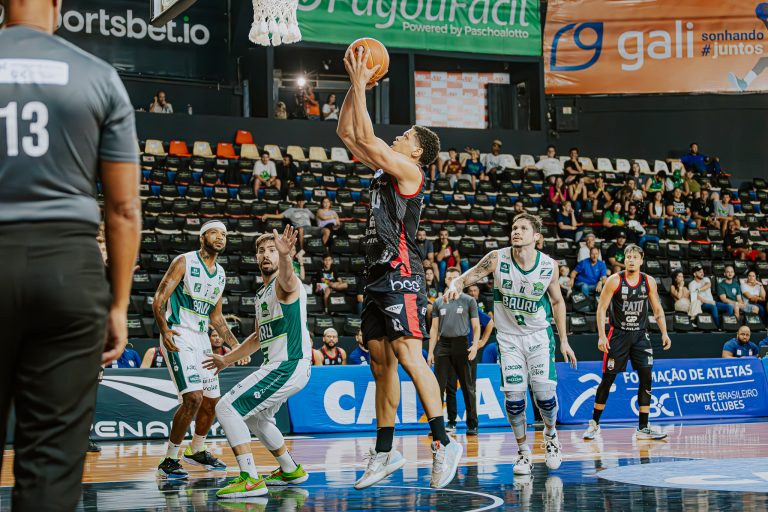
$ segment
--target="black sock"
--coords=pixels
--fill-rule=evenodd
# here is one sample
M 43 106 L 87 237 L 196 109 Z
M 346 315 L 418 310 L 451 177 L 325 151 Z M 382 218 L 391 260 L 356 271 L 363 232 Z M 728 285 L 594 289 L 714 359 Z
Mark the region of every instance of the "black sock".
M 594 410 L 593 408 L 593 414 L 592 418 L 595 422 L 599 424 L 600 418 L 604 409 L 599 409 L 595 408 Z
M 394 427 L 378 427 L 377 430 L 377 435 L 376 440 L 375 451 L 380 453 L 385 452 L 389 452 L 392 450 L 394 434 Z
M 649 414 L 648 412 L 642 413 L 644 412 L 640 412 L 639 415 L 639 430 L 641 430 L 647 427 L 648 426 L 648 422 Z
M 430 418 L 429 423 L 432 434 L 433 440 L 438 441 L 444 446 L 446 446 L 450 443 L 450 439 L 447 434 L 445 428 L 444 420 L 443 416 L 437 416 L 439 417 Z

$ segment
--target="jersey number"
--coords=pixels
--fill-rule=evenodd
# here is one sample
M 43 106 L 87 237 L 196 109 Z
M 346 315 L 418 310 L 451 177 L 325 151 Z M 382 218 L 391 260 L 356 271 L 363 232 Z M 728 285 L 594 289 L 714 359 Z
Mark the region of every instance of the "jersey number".
M 201 320 L 198 325 L 199 327 L 199 331 L 201 332 L 205 332 L 206 329 L 204 328 L 206 327 L 205 322 Z
M 30 135 L 21 136 L 21 148 L 28 157 L 39 157 L 47 153 L 49 146 L 49 135 L 46 129 L 49 120 L 47 106 L 43 103 L 35 101 L 25 104 L 21 109 L 21 121 L 30 121 L 29 128 Z M 5 119 L 7 157 L 19 156 L 18 111 L 18 102 L 11 102 L 0 110 L 0 120 Z

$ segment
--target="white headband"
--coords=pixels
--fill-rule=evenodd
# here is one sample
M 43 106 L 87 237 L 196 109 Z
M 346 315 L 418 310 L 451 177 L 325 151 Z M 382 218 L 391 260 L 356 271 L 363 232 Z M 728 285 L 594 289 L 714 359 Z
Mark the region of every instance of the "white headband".
M 338 335 L 338 332 L 333 328 L 327 328 L 324 332 L 324 336 L 329 334 L 333 334 Z
M 204 224 L 200 230 L 199 237 L 209 230 L 214 229 L 222 229 L 226 235 L 227 231 L 225 224 L 220 221 L 213 221 Z

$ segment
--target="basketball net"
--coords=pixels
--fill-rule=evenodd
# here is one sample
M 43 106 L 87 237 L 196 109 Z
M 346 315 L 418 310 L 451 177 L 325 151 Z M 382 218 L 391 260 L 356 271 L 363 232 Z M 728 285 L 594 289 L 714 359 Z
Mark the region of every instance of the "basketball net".
M 266 46 L 277 46 L 297 42 L 302 39 L 301 33 L 298 24 L 296 13 L 298 6 L 298 0 L 253 0 L 254 14 L 254 20 L 249 35 L 249 40 L 256 44 Z

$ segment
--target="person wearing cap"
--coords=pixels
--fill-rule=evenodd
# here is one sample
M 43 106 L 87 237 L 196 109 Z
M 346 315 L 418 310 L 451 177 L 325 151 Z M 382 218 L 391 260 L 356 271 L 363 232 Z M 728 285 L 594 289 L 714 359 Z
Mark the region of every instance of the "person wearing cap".
M 495 187 L 498 187 L 498 175 L 504 168 L 504 163 L 500 152 L 502 147 L 502 141 L 497 139 L 492 141 L 491 152 L 482 156 L 481 161 L 485 170 L 485 174 Z
M 732 305 L 721 302 L 715 300 L 712 294 L 712 284 L 710 278 L 705 277 L 703 266 L 697 263 L 692 270 L 694 279 L 689 284 L 689 289 L 691 293 L 691 301 L 698 300 L 701 304 L 701 308 L 702 312 L 710 315 L 718 329 L 721 325 L 720 320 L 720 314 L 729 315 L 734 315 L 734 309 Z
M 622 230 L 617 233 L 617 238 L 615 243 L 611 244 L 606 252 L 606 260 L 611 267 L 613 272 L 619 272 L 625 268 L 624 260 L 625 258 L 624 251 L 626 244 L 627 236 L 626 232 Z
M 751 336 L 751 329 L 747 326 L 742 326 L 738 329 L 736 337 L 726 341 L 723 347 L 721 357 L 726 358 L 757 357 L 759 353 L 759 349 L 758 345 L 750 340 Z
M 537 163 L 531 166 L 526 166 L 523 170 L 533 170 L 535 169 L 542 170 L 544 175 L 545 180 L 549 183 L 554 183 L 556 176 L 564 176 L 563 166 L 556 154 L 556 149 L 554 145 L 549 145 L 546 149 L 546 156 L 541 158 Z
M 226 471 L 227 465 L 205 449 L 205 438 L 215 419 L 215 407 L 221 396 L 218 376 L 215 372 L 204 367 L 203 360 L 212 353 L 208 331 L 211 326 L 232 349 L 239 346 L 222 313 L 222 298 L 226 283 L 225 271 L 217 261 L 218 255 L 226 248 L 227 228 L 221 221 L 213 220 L 202 225 L 199 234 L 200 248 L 177 257 L 172 263 L 161 281 L 155 294 L 152 308 L 160 334 L 160 349 L 168 365 L 170 376 L 177 389 L 181 404 L 174 415 L 166 451 L 156 471 L 157 478 L 175 480 L 188 478 L 188 474 L 179 462 L 179 454 L 183 440 L 193 420 L 195 424 L 194 435 L 191 444 L 182 455 L 183 462 L 210 470 Z
M 339 340 L 338 333 L 334 328 L 326 328 L 323 334 L 323 346 L 318 350 L 313 350 L 313 363 L 315 366 L 336 365 L 342 365 L 346 364 L 347 356 L 346 351 L 342 348 L 337 346 Z

